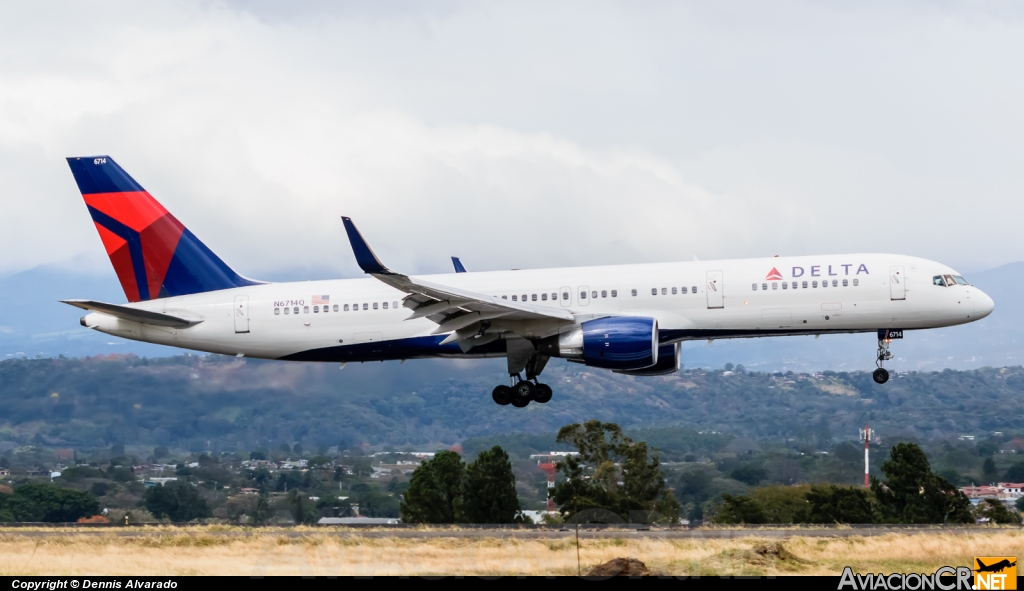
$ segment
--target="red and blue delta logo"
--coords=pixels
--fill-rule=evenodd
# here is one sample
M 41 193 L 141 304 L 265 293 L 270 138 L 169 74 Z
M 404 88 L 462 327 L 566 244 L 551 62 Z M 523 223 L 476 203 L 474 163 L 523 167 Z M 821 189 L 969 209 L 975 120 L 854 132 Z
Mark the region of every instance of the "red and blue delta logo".
M 764 280 L 771 281 L 780 280 L 784 279 L 783 275 L 776 269 L 778 268 L 773 267 Z

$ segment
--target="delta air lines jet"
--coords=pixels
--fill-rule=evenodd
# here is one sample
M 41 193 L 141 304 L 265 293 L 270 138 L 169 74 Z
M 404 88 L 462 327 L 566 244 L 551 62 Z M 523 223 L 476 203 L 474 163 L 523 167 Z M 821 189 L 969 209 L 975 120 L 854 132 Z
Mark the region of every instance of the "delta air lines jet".
M 909 330 L 943 327 L 973 322 L 992 313 L 994 302 L 951 268 L 929 260 L 892 254 L 850 254 L 483 272 L 468 272 L 456 258 L 456 274 L 410 276 L 391 270 L 380 261 L 349 217 L 341 218 L 356 259 L 368 278 L 271 284 L 247 278 L 231 269 L 108 156 L 68 158 L 69 165 L 129 302 L 125 305 L 75 299 L 64 302 L 90 312 L 81 319 L 82 326 L 124 338 L 221 354 L 296 361 L 341 363 L 441 357 L 506 357 L 510 385 L 498 385 L 491 394 L 495 403 L 519 407 L 551 400 L 553 389 L 537 380 L 551 357 L 639 377 L 675 373 L 680 367 L 680 343 L 689 340 L 870 332 L 879 334 L 874 381 L 885 384 L 889 376 L 882 363 L 891 359 L 890 342 Z

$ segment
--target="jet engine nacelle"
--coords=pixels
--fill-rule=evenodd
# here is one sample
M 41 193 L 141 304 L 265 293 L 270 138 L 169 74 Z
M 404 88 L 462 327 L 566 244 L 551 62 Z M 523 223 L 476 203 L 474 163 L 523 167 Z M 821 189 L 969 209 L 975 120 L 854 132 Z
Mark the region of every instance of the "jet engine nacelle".
M 658 364 L 658 324 L 656 319 L 644 317 L 607 317 L 584 322 L 572 330 L 544 340 L 540 343 L 539 351 L 544 354 L 564 358 L 594 367 L 615 370 L 640 370 Z
M 649 367 L 637 370 L 615 370 L 614 373 L 618 373 L 635 376 L 653 376 L 666 375 L 678 372 L 682 366 L 681 361 L 681 346 L 676 342 L 675 344 L 660 345 L 658 348 L 658 358 L 657 363 Z

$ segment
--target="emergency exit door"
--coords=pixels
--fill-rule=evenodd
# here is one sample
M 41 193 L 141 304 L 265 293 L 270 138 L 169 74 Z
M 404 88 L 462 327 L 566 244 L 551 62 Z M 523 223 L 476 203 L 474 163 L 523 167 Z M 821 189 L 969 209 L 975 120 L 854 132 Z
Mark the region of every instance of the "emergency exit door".
M 906 289 L 905 282 L 905 274 L 903 266 L 890 266 L 890 294 L 892 300 L 905 300 L 905 293 Z
M 248 300 L 248 296 L 236 296 L 234 299 L 234 323 L 235 333 L 249 333 L 249 323 Z
M 724 294 L 723 275 L 722 271 L 708 271 L 707 276 L 706 288 L 707 306 L 709 309 L 716 308 L 724 308 Z

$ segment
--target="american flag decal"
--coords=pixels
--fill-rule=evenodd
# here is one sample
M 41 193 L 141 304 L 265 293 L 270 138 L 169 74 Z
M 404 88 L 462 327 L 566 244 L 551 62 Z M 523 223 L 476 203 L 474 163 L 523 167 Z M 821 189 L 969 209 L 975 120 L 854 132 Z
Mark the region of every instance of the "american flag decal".
M 317 305 L 329 304 L 329 295 L 313 295 L 312 298 L 312 304 Z

